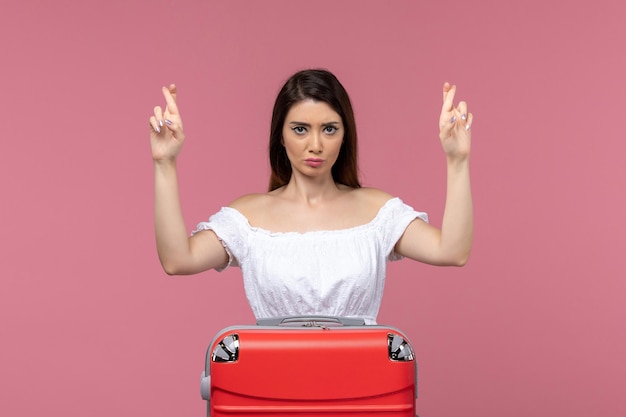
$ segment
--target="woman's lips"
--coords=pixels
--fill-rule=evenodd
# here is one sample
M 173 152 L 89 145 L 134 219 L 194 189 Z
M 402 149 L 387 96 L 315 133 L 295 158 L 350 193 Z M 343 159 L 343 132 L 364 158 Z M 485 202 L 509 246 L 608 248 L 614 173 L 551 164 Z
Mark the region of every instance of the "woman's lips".
M 309 166 L 314 167 L 318 167 L 324 162 L 323 159 L 317 158 L 309 158 L 305 160 L 305 163 Z

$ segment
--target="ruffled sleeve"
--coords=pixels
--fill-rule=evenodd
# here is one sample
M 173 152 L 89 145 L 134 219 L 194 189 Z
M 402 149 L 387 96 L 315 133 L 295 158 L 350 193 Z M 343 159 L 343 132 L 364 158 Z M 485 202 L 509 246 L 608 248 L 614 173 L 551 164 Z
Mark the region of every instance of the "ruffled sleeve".
M 211 230 L 215 233 L 227 252 L 229 260 L 227 264 L 215 269 L 220 272 L 231 266 L 240 267 L 241 260 L 245 259 L 247 250 L 247 237 L 250 230 L 250 226 L 246 218 L 237 211 L 228 207 L 223 207 L 218 212 L 211 216 L 207 222 L 200 222 L 192 232 L 192 235 L 205 230 Z
M 403 257 L 394 251 L 394 247 L 403 234 L 410 223 L 417 218 L 418 218 L 428 223 L 428 215 L 424 212 L 419 212 L 415 210 L 410 206 L 404 203 L 401 199 L 396 197 L 391 200 L 383 207 L 379 217 L 381 224 L 379 230 L 383 233 L 382 240 L 384 253 L 387 254 L 389 260 L 392 261 L 403 259 Z

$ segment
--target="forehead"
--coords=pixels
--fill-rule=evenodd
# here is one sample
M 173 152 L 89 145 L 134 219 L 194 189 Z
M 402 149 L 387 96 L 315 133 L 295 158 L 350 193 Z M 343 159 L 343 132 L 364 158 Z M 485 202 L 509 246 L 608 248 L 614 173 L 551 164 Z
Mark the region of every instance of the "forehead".
M 307 99 L 298 102 L 291 107 L 287 114 L 285 122 L 288 123 L 292 121 L 325 123 L 330 122 L 342 122 L 341 116 L 326 102 Z

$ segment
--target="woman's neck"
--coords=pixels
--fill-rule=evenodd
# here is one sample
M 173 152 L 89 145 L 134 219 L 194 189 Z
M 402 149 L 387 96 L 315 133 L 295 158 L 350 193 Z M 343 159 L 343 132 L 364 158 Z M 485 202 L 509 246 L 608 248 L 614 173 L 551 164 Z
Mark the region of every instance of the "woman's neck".
M 281 193 L 283 197 L 291 199 L 295 201 L 299 200 L 309 205 L 315 205 L 334 198 L 343 193 L 343 187 L 335 182 L 332 177 L 324 178 L 312 178 L 293 174 L 288 184 L 283 188 Z

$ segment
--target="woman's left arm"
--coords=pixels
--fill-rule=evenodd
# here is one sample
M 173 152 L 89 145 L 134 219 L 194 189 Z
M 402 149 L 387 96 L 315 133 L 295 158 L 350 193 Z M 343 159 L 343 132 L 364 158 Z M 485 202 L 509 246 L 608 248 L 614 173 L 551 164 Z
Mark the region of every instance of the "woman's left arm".
M 469 160 L 470 155 L 472 114 L 468 112 L 466 102 L 462 101 L 454 108 L 455 86 L 445 83 L 443 89 L 443 104 L 439 122 L 440 132 L 439 136 L 447 159 L 447 190 L 445 208 L 441 230 L 420 220 L 416 220 L 412 222 L 394 248 L 398 254 L 429 264 L 463 266 L 469 258 L 473 237 L 473 208 L 470 183 Z

